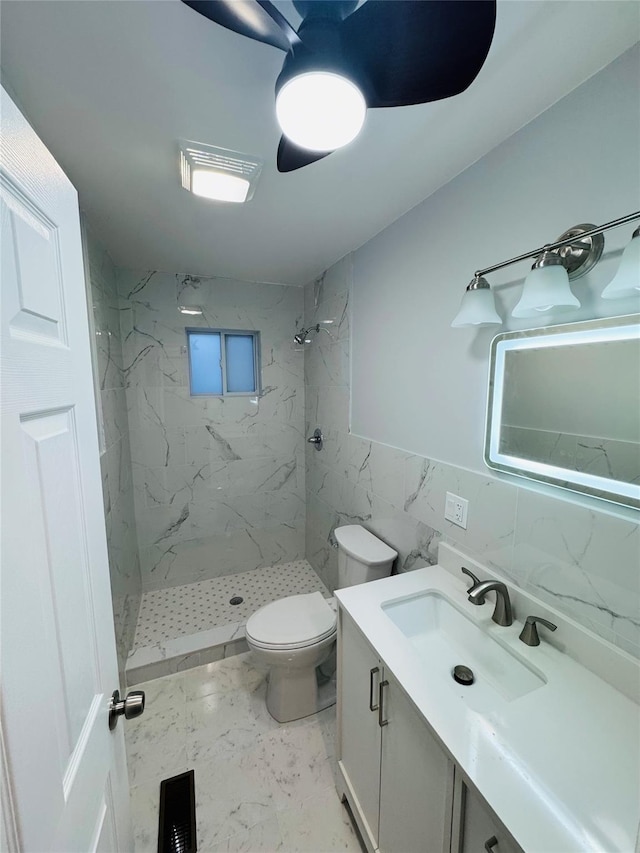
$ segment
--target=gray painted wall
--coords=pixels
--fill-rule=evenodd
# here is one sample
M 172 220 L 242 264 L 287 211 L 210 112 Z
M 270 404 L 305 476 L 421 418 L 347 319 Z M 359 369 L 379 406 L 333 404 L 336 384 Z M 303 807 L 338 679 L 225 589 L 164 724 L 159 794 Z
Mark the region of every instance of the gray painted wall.
M 539 321 L 511 319 L 510 312 L 521 295 L 523 281 L 531 265 L 525 262 L 489 275 L 505 325 L 481 330 L 450 328 L 464 290 L 476 270 L 554 240 L 569 227 L 584 222 L 603 223 L 638 209 L 640 194 L 640 123 L 638 92 L 640 47 L 634 48 L 570 94 L 354 253 L 352 429 L 356 434 L 480 472 L 484 470 L 482 457 L 489 343 L 497 332 L 640 311 L 640 300 L 600 300 L 600 293 L 615 273 L 621 253 L 636 226 L 631 225 L 606 233 L 605 255 L 592 272 L 572 283 L 583 308 L 561 314 L 542 314 Z

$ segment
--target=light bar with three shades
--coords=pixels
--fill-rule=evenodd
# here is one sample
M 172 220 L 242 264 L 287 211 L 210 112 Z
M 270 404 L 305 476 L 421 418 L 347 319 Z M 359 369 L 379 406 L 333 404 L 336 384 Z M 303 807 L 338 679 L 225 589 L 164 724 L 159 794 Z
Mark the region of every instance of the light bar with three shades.
M 603 232 L 640 219 L 640 210 L 599 226 L 581 224 L 568 230 L 555 242 L 478 271 L 466 289 L 459 311 L 452 323 L 451 327 L 478 326 L 501 324 L 502 320 L 496 310 L 493 294 L 484 275 L 531 257 L 536 259 L 525 280 L 522 295 L 511 315 L 517 318 L 533 318 L 547 312 L 579 307 L 580 303 L 571 290 L 569 281 L 588 273 L 600 259 L 604 246 Z M 616 274 L 600 295 L 605 299 L 640 297 L 640 226 L 633 233 L 631 241 L 625 248 Z

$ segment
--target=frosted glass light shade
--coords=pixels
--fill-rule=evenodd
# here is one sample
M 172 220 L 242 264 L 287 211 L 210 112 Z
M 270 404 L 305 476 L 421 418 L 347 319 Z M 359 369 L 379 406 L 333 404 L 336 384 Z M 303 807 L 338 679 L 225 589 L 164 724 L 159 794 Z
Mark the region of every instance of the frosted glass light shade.
M 494 296 L 489 287 L 482 287 L 475 289 L 467 289 L 464 293 L 458 313 L 450 325 L 455 328 L 467 326 L 490 325 L 503 323 L 496 311 Z
M 640 229 L 638 229 L 630 242 L 624 249 L 617 273 L 602 293 L 602 299 L 608 299 L 626 298 L 634 296 L 640 296 Z
M 241 203 L 245 201 L 250 187 L 250 182 L 243 178 L 206 169 L 195 169 L 192 173 L 192 180 L 191 189 L 194 194 L 209 199 L 230 202 Z
M 310 72 L 295 76 L 282 86 L 276 97 L 276 115 L 284 135 L 299 147 L 314 151 L 332 151 L 348 144 L 360 133 L 366 116 L 366 103 L 360 90 L 350 80 L 337 74 L 326 72 Z
M 534 266 L 526 278 L 521 298 L 511 314 L 517 318 L 526 318 L 535 317 L 544 312 L 557 309 L 567 309 L 580 306 L 580 302 L 573 294 L 570 288 L 568 274 L 562 263 L 539 267 Z

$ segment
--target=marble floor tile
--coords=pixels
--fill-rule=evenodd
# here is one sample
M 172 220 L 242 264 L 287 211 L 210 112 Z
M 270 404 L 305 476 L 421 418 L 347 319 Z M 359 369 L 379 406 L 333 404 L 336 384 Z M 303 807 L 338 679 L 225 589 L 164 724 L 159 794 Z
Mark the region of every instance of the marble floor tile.
M 135 853 L 157 853 L 157 846 L 159 811 L 160 781 L 154 779 L 153 781 L 140 784 L 130 788 L 130 799 L 135 849 Z
M 320 724 L 316 722 L 311 722 L 295 727 L 283 726 L 274 731 L 260 737 L 260 760 L 264 767 L 269 779 L 276 807 L 280 809 L 293 808 L 316 793 L 333 785 L 333 776 L 331 764 L 322 735 Z
M 226 693 L 235 690 L 242 689 L 250 693 L 257 689 L 265 680 L 267 669 L 259 665 L 250 654 L 233 655 L 233 657 L 185 672 L 181 685 L 187 700 L 199 699 L 212 694 Z
M 245 834 L 257 825 L 277 816 L 272 792 L 267 775 L 260 766 L 257 753 L 255 749 L 219 756 L 214 761 L 195 764 L 196 803 L 199 849 L 208 850 L 233 836 Z
M 148 697 L 144 716 L 129 722 L 126 732 L 136 853 L 156 853 L 160 780 L 194 768 L 195 775 L 198 849 L 202 851 L 245 851 L 249 853 L 360 851 L 359 843 L 335 791 L 333 773 L 335 746 L 335 707 L 302 720 L 280 725 L 266 712 L 264 671 L 255 665 L 251 652 L 140 685 Z
M 275 812 L 269 819 L 255 825 L 249 829 L 241 832 L 210 848 L 211 853 L 279 853 L 286 850 L 277 817 Z
M 340 801 L 334 788 L 331 787 L 317 793 L 298 806 L 278 812 L 278 819 L 286 853 L 330 853 L 330 851 L 351 851 L 361 853 L 360 843 L 346 810 Z
M 179 737 L 166 740 L 158 740 L 150 742 L 149 746 L 146 750 L 135 753 L 128 752 L 127 757 L 130 783 L 132 787 L 158 780 L 158 785 L 161 780 L 186 772 L 189 768 L 187 758 L 185 739 Z
M 256 740 L 260 735 L 257 721 L 252 714 L 249 700 L 243 691 L 234 691 L 233 693 L 213 694 L 188 703 L 186 748 L 189 760 L 197 763 L 215 762 L 223 757 L 239 753 L 254 746 Z

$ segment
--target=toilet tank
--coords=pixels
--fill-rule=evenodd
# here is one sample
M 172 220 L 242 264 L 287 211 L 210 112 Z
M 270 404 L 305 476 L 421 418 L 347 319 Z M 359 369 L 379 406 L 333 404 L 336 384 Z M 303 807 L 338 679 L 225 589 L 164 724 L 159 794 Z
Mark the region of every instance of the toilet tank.
M 334 532 L 339 547 L 338 558 L 338 588 L 343 588 L 363 583 L 390 575 L 393 562 L 398 553 L 360 525 L 349 525 L 336 528 Z

